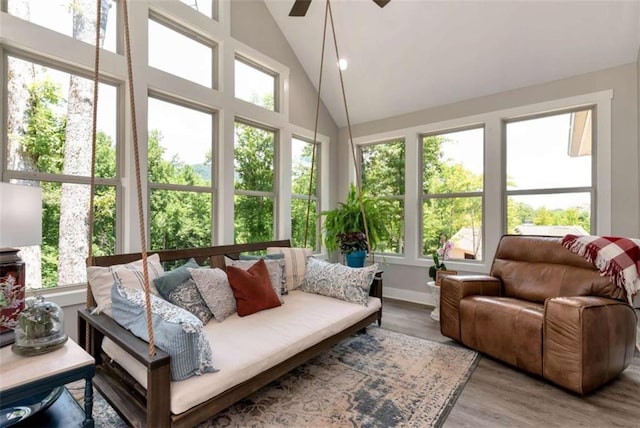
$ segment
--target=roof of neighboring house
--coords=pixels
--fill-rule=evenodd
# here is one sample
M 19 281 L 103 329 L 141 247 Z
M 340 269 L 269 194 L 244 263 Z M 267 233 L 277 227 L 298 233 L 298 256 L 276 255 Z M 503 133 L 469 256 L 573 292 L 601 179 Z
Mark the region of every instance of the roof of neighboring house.
M 454 245 L 454 250 L 459 249 L 468 254 L 475 254 L 477 259 L 482 259 L 482 234 L 480 229 L 476 229 L 465 227 L 463 227 L 450 238 Z
M 536 235 L 559 236 L 564 236 L 568 234 L 579 235 L 589 235 L 590 233 L 580 226 L 575 225 L 571 226 L 549 225 L 543 225 L 523 224 L 516 227 L 515 230 L 517 234 L 526 235 Z

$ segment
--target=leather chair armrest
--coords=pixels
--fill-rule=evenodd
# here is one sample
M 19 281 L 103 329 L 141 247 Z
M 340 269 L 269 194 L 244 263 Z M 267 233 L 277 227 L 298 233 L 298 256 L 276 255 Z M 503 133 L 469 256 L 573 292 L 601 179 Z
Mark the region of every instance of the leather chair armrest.
M 543 330 L 543 376 L 555 383 L 579 394 L 585 394 L 614 378 L 630 364 L 634 355 L 636 328 L 636 314 L 632 307 L 625 302 L 602 297 L 581 296 L 583 297 L 561 297 L 546 299 L 545 304 L 545 312 Z
M 498 278 L 486 275 L 471 275 L 465 276 L 459 275 L 445 276 L 441 283 L 440 298 L 440 325 L 441 333 L 445 336 L 461 341 L 459 310 L 460 301 L 465 297 L 470 295 L 501 296 L 502 281 Z

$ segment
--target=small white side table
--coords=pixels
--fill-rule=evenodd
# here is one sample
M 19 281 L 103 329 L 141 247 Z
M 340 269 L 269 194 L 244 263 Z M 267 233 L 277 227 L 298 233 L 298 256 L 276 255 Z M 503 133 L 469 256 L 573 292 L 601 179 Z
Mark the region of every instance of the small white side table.
M 92 415 L 93 399 L 92 379 L 95 373 L 95 359 L 69 338 L 63 347 L 45 354 L 28 357 L 17 355 L 11 351 L 11 346 L 0 347 L 0 393 L 2 408 L 20 405 L 20 401 L 37 394 L 43 393 L 76 380 L 85 379 L 84 402 L 84 412 L 80 407 L 78 403 L 71 399 L 72 405 L 65 411 L 72 413 L 79 412 L 84 420 L 81 425 L 85 428 L 94 428 L 94 421 Z M 48 422 L 46 426 L 52 426 Z M 25 422 L 28 426 L 30 422 Z
M 440 322 L 440 287 L 435 285 L 435 281 L 428 281 L 427 285 L 431 291 L 431 293 L 434 297 L 435 302 L 434 305 L 434 309 L 431 313 L 430 317 L 434 320 Z

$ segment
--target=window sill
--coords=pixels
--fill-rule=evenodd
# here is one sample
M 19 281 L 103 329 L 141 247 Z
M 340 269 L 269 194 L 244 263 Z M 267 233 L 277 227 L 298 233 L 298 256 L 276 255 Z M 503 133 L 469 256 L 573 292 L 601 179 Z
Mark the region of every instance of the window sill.
M 62 308 L 86 303 L 86 285 L 77 285 L 79 286 L 59 287 L 46 289 L 32 290 L 27 290 L 27 297 L 32 296 L 37 293 L 43 296 L 47 300 L 56 303 Z

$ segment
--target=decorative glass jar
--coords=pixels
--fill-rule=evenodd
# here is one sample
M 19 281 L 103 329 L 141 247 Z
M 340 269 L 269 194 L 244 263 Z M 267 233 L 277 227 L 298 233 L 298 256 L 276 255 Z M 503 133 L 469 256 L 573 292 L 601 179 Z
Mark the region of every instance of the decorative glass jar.
M 64 318 L 62 309 L 56 304 L 49 301 L 45 301 L 41 295 L 26 299 L 26 305 L 25 309 L 18 317 L 17 324 L 15 328 L 15 342 L 12 346 L 12 350 L 17 354 L 26 356 L 37 355 L 49 352 L 62 347 L 68 338 L 64 330 Z

